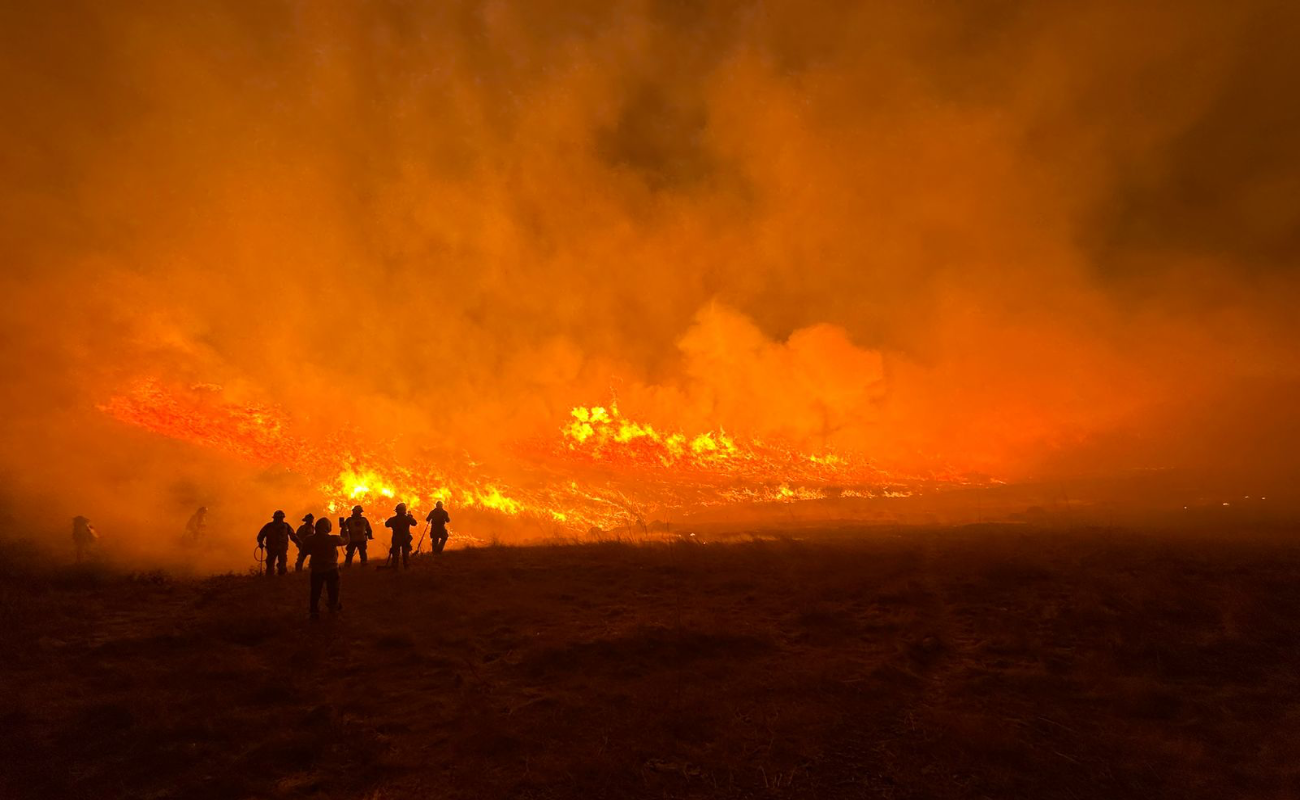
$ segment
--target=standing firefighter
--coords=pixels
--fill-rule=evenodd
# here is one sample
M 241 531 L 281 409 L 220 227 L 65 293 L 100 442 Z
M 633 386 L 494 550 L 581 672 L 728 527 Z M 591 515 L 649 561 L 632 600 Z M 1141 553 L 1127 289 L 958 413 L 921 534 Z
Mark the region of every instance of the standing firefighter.
M 293 540 L 297 548 L 297 555 L 294 568 L 294 572 L 300 572 L 308 555 L 308 551 L 306 545 L 306 540 L 313 535 L 314 531 L 313 523 L 314 521 L 314 514 L 308 513 L 302 518 L 303 524 L 297 530 Z
M 285 512 L 278 510 L 273 514 L 273 520 L 262 527 L 257 537 L 257 542 L 259 547 L 265 546 L 266 556 L 266 574 L 271 576 L 273 569 L 281 575 L 286 574 L 287 554 L 289 542 L 294 536 L 294 531 L 291 525 L 285 521 Z
M 390 548 L 389 559 L 392 566 L 396 569 L 399 551 L 400 553 L 403 567 L 409 566 L 409 559 L 413 537 L 410 530 L 418 524 L 414 516 L 408 512 L 405 503 L 396 505 L 394 516 L 385 521 L 385 526 L 392 530 L 392 539 Z
M 431 525 L 431 553 L 442 553 L 449 536 L 446 525 L 451 521 L 448 513 L 443 507 L 443 503 L 439 500 L 425 520 Z
M 352 508 L 351 516 L 340 522 L 340 533 L 346 535 L 348 539 L 345 562 L 345 566 L 350 566 L 353 560 L 354 552 L 359 551 L 360 555 L 360 563 L 364 566 L 367 562 L 367 542 L 374 538 L 370 522 L 363 515 L 363 508 L 359 504 Z
M 76 559 L 78 563 L 91 554 L 92 550 L 99 538 L 88 518 L 79 515 L 73 518 L 72 536 L 76 550 Z
M 342 536 L 331 534 L 332 524 L 326 516 L 315 521 L 314 534 L 304 540 L 304 546 L 310 557 L 310 591 L 309 614 L 313 619 L 319 617 L 319 601 L 322 587 L 328 588 L 329 608 L 332 612 L 340 611 L 339 593 L 338 547 L 348 545 L 347 530 L 342 531 Z
M 190 517 L 186 524 L 182 539 L 182 543 L 187 546 L 196 546 L 205 538 L 206 530 L 206 516 L 208 509 L 203 505 Z

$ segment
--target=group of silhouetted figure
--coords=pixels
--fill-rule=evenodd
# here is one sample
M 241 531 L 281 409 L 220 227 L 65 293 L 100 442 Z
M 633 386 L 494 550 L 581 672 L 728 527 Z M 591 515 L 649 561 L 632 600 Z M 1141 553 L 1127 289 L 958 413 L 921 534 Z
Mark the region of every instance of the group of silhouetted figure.
M 298 550 L 293 571 L 300 572 L 306 562 L 311 576 L 309 612 L 314 617 L 318 616 L 322 588 L 328 591 L 328 608 L 332 611 L 340 610 L 338 548 L 347 549 L 343 566 L 351 566 L 357 553 L 362 566 L 368 562 L 367 543 L 375 538 L 372 527 L 361 505 L 352 507 L 350 518 L 339 517 L 339 533 L 334 535 L 330 518 L 307 513 L 296 530 L 285 519 L 286 513 L 277 509 L 271 521 L 262 526 L 257 536 L 257 553 L 267 575 L 286 575 L 289 543 L 293 543 Z M 394 515 L 383 523 L 392 533 L 386 566 L 408 568 L 417 520 L 404 503 L 398 503 Z M 425 536 L 429 534 L 432 554 L 442 553 L 449 538 L 447 527 L 451 518 L 440 500 L 426 518 L 427 526 L 415 548 L 418 554 Z M 73 519 L 73 537 L 78 562 L 91 553 L 99 537 L 87 517 L 79 516 Z M 196 546 L 205 539 L 207 507 L 201 507 L 189 518 L 181 541 L 184 546 Z
M 291 542 L 298 548 L 295 571 L 301 571 L 304 562 L 308 563 L 311 576 L 309 612 L 313 617 L 319 615 L 319 601 L 323 587 L 328 593 L 328 608 L 332 611 L 340 610 L 338 548 L 346 548 L 344 567 L 352 565 L 355 554 L 359 554 L 361 566 L 368 563 L 367 545 L 374 537 L 372 527 L 361 506 L 352 507 L 350 518 L 339 517 L 339 533 L 334 535 L 331 520 L 324 516 L 317 519 L 310 513 L 303 516 L 303 524 L 296 530 L 287 522 L 283 511 L 276 511 L 271 522 L 264 525 L 257 535 L 258 548 L 263 551 L 266 576 L 287 574 L 288 547 Z M 404 503 L 398 503 L 394 515 L 383 523 L 391 532 L 391 541 L 386 566 L 408 568 L 414 538 L 411 531 L 419 525 Z M 431 552 L 442 553 L 449 536 L 446 526 L 451 519 L 440 501 L 427 517 L 426 534 L 431 533 Z

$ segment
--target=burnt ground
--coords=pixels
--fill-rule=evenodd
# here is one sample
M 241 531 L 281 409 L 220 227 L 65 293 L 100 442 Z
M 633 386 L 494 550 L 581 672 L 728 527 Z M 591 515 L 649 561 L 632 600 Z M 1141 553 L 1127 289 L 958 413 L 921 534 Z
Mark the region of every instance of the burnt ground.
M 810 539 L 707 544 L 485 547 L 426 557 L 407 573 L 354 568 L 343 575 L 343 613 L 314 624 L 306 620 L 306 575 L 175 580 L 159 574 L 116 576 L 92 569 L 36 574 L 9 563 L 0 591 L 0 797 L 273 797 L 627 798 L 632 797 L 1128 798 L 1300 796 L 1300 541 L 1290 532 L 1223 532 L 1219 539 L 1121 531 L 1055 531 L 985 526 L 959 529 L 837 532 Z

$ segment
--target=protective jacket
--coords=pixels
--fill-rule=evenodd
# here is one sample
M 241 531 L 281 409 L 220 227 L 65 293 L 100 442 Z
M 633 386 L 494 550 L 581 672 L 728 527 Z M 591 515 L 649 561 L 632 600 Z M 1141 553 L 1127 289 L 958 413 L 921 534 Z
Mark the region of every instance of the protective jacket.
M 338 569 L 338 547 L 347 545 L 349 540 L 346 531 L 341 536 L 332 534 L 328 532 L 316 532 L 304 540 L 304 547 L 310 556 L 310 569 L 312 573 L 329 572 Z
M 392 540 L 394 544 L 399 546 L 404 544 L 408 544 L 412 541 L 411 528 L 417 525 L 415 518 L 409 512 L 401 516 L 396 515 L 390 518 L 385 522 L 385 526 L 393 530 Z
M 445 509 L 435 508 L 429 514 L 426 519 L 434 528 L 445 529 L 446 525 L 450 522 L 450 517 L 448 513 Z
M 283 521 L 273 521 L 264 525 L 258 534 L 257 541 L 259 545 L 265 544 L 266 550 L 273 553 L 287 552 L 288 544 L 294 533 L 292 526 L 288 523 Z
M 341 525 L 341 530 L 346 532 L 349 536 L 351 542 L 356 543 L 361 543 L 368 539 L 373 539 L 373 534 L 371 525 L 368 519 L 362 516 L 352 516 L 344 520 Z

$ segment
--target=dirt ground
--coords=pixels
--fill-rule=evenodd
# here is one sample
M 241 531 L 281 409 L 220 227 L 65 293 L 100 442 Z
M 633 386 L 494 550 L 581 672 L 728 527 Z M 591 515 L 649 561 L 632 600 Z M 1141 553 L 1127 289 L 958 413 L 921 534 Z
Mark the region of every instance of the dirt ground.
M 100 797 L 621 798 L 637 797 L 970 798 L 1300 798 L 1300 540 L 1295 531 L 1225 532 L 1218 536 L 977 526 L 955 529 L 839 530 L 794 540 L 761 538 L 726 543 L 475 548 L 422 557 L 408 572 L 353 567 L 342 575 L 343 612 L 313 623 L 306 618 L 307 575 L 176 580 L 161 574 L 114 575 L 95 568 L 40 570 L 21 561 L 0 566 L 0 796 L 7 798 Z

